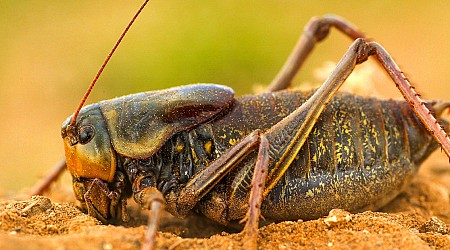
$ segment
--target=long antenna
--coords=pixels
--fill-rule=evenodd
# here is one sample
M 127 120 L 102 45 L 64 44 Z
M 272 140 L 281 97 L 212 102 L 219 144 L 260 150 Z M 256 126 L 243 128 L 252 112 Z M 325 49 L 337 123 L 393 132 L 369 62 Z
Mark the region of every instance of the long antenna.
M 150 0 L 145 0 L 145 1 L 131 20 L 123 32 L 107 57 L 99 70 L 93 80 L 89 86 L 73 116 L 73 117 L 71 121 L 70 126 L 75 126 L 76 124 L 76 119 L 79 113 L 90 93 L 93 87 L 97 81 L 107 64 L 115 51 L 132 25 L 143 9 L 148 2 Z

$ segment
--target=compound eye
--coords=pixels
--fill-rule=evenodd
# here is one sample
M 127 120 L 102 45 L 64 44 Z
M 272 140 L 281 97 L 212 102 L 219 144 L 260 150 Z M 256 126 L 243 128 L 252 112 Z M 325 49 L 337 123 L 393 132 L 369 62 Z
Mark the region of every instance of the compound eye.
M 87 125 L 82 127 L 79 129 L 79 141 L 81 144 L 85 144 L 89 142 L 94 137 L 95 131 L 94 127 L 91 125 Z

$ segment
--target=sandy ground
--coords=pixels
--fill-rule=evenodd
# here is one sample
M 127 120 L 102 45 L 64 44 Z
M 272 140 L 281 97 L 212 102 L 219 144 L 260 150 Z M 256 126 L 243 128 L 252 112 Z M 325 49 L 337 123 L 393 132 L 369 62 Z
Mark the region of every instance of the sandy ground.
M 331 211 L 327 217 L 311 221 L 290 221 L 264 226 L 259 229 L 258 245 L 260 249 L 423 249 L 450 249 L 450 169 L 447 163 L 441 162 L 422 169 L 407 190 L 379 212 L 370 211 L 354 214 L 338 209 Z M 116 226 L 110 225 L 102 225 L 98 221 L 79 211 L 74 203 L 70 187 L 56 185 L 48 197 L 34 197 L 24 200 L 4 200 L 0 202 L 0 249 L 140 249 L 146 227 L 146 213 L 135 207 L 131 207 L 133 220 L 127 225 Z M 169 215 L 165 215 L 161 226 L 162 230 L 157 237 L 157 249 L 234 249 L 241 246 L 241 235 L 230 229 L 226 229 L 200 217 L 193 217 L 182 220 L 173 218 Z

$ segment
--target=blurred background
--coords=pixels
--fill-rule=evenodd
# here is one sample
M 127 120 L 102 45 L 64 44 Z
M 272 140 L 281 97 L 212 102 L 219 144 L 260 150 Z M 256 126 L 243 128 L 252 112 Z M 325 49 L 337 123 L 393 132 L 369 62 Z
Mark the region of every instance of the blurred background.
M 269 83 L 282 65 L 311 17 L 331 13 L 343 16 L 355 24 L 369 36 L 384 46 L 424 97 L 430 99 L 450 99 L 450 1 L 280 1 L 276 0 L 256 1 L 219 0 L 201 1 L 170 1 L 154 0 L 149 4 L 130 31 L 102 75 L 87 102 L 92 103 L 131 93 L 154 90 L 191 83 L 208 82 L 230 85 L 240 95 L 253 92 L 255 85 L 263 86 Z M 7 195 L 30 187 L 64 156 L 60 135 L 60 124 L 74 111 L 88 85 L 129 20 L 143 1 L 19 1 L 0 1 L 0 130 L 2 134 L 0 141 L 0 194 Z M 294 82 L 320 82 L 315 72 L 329 61 L 337 62 L 352 42 L 334 29 L 327 40 L 318 46 Z M 386 98 L 402 98 L 399 93 L 386 77 L 376 64 L 371 62 L 372 74 L 381 90 L 379 95 Z M 443 153 L 436 152 L 431 159 L 441 165 L 449 164 Z

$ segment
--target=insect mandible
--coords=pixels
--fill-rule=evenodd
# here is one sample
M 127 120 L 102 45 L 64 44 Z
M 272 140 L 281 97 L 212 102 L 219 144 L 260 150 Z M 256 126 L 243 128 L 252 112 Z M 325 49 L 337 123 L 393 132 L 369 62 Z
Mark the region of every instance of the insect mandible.
M 450 158 L 449 123 L 444 120 L 437 120 L 450 103 L 437 101 L 426 102 L 421 100 L 390 56 L 379 44 L 367 40 L 355 26 L 337 16 L 312 18 L 285 65 L 264 94 L 235 97 L 232 88 L 212 84 L 199 84 L 125 96 L 92 104 L 81 109 L 93 85 L 89 89 L 76 112 L 63 123 L 61 133 L 64 140 L 67 167 L 73 178 L 73 186 L 76 198 L 86 205 L 89 214 L 106 223 L 127 220 L 126 203 L 131 196 L 143 208 L 151 210 L 145 247 L 154 247 L 160 211 L 164 208 L 175 216 L 184 216 L 191 211 L 196 211 L 215 221 L 225 224 L 233 220 L 245 221 L 243 243 L 249 248 L 256 248 L 258 222 L 260 215 L 274 221 L 317 218 L 326 215 L 333 207 L 356 211 L 379 208 L 394 198 L 409 182 L 423 161 L 440 145 Z M 334 71 L 318 90 L 306 92 L 288 90 L 289 84 L 315 45 L 326 37 L 331 27 L 336 28 L 354 40 Z M 336 92 L 357 65 L 367 60 L 369 56 L 374 56 L 386 70 L 407 101 L 380 100 Z M 118 44 L 118 42 L 95 78 L 95 82 Z M 145 5 L 147 0 L 126 29 L 127 30 Z

